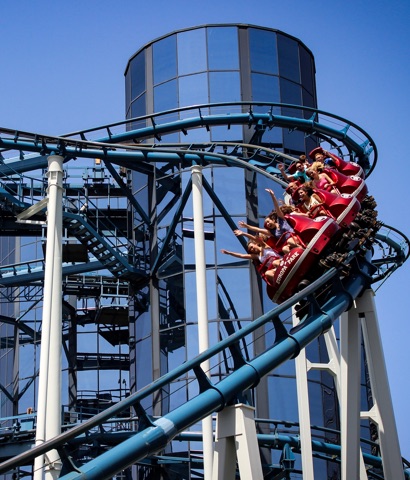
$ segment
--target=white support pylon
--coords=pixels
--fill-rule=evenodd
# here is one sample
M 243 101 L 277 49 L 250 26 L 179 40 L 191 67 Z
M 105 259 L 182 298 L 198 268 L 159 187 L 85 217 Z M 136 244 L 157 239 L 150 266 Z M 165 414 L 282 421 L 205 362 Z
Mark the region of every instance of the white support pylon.
M 205 248 L 204 222 L 203 215 L 203 194 L 202 167 L 196 165 L 191 168 L 194 226 L 195 263 L 196 279 L 197 307 L 198 323 L 198 334 L 199 354 L 209 348 L 208 314 L 207 299 L 206 271 Z M 213 439 L 213 430 L 212 415 L 202 419 L 203 444 L 204 480 L 210 480 L 212 473 L 213 451 L 214 450 Z M 210 362 L 209 359 L 200 364 L 208 378 L 210 375 Z
M 329 361 L 328 363 L 312 363 L 307 361 L 308 372 L 311 369 L 326 371 L 333 377 L 338 398 L 340 403 L 342 399 L 341 392 L 341 380 L 340 357 L 340 352 L 337 344 L 337 340 L 334 325 L 328 331 L 324 333 L 324 337 L 328 355 Z M 362 453 L 360 453 L 360 480 L 367 480 L 368 477 Z M 344 408 L 341 405 L 340 408 Z
M 61 391 L 62 339 L 62 223 L 63 157 L 51 154 L 48 158 L 48 169 L 47 238 L 45 264 L 41 347 L 37 409 L 36 446 L 41 444 L 61 433 Z M 57 450 L 52 450 L 45 455 L 41 455 L 35 459 L 33 476 L 34 480 L 53 480 L 59 477 L 61 469 L 61 462 Z
M 360 355 L 361 343 L 360 320 L 357 315 L 355 309 L 350 309 L 349 312 L 343 313 L 340 319 L 340 370 L 341 381 L 340 392 L 341 442 L 341 475 L 342 480 L 348 480 L 359 478 L 360 472 L 360 390 L 360 376 L 361 368 Z
M 370 289 L 365 291 L 361 297 L 357 299 L 357 308 L 362 325 L 363 337 L 369 373 L 372 393 L 374 405 L 370 412 L 362 412 L 362 418 L 370 418 L 376 423 L 378 428 L 379 442 L 383 466 L 384 476 L 385 480 L 397 480 L 404 479 L 403 465 L 397 431 L 386 367 L 374 299 L 374 292 Z
M 301 455 L 303 477 L 306 479 L 314 479 L 313 451 L 312 447 L 311 424 L 308 386 L 307 375 L 307 361 L 305 349 L 302 349 L 295 359 L 297 393 L 298 405 L 298 411 L 300 431 Z M 300 322 L 295 313 L 295 309 L 293 306 L 292 311 L 292 320 L 293 326 L 297 325 Z
M 239 476 L 242 479 L 263 480 L 263 474 L 254 418 L 254 408 L 244 404 L 239 404 L 227 407 L 217 414 L 216 435 L 212 480 L 234 480 L 236 472 L 236 461 L 238 462 Z

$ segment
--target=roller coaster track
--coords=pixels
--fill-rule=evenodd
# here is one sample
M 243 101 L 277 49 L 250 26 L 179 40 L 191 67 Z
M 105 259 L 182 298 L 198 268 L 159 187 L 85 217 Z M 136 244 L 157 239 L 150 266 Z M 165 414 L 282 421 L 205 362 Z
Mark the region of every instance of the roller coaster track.
M 351 305 L 354 299 L 369 283 L 373 267 L 362 258 L 357 265 L 357 275 L 345 285 L 340 282 L 331 282 L 338 279 L 338 271 L 333 269 L 297 295 L 195 358 L 187 362 L 121 402 L 97 415 L 90 420 L 35 448 L 0 465 L 0 473 L 4 473 L 11 468 L 28 463 L 36 456 L 53 448 L 59 448 L 72 439 L 105 422 L 127 408 L 134 407 L 138 413 L 142 427 L 144 418 L 148 425 L 127 441 L 127 446 L 122 443 L 105 454 L 103 459 L 97 459 L 82 467 L 79 472 L 74 472 L 63 477 L 64 479 L 81 478 L 106 478 L 151 454 L 158 452 L 174 437 L 199 420 L 231 403 L 242 392 L 257 384 L 261 377 L 287 360 L 297 355 L 300 350 L 331 327 L 333 321 Z M 184 375 L 193 370 L 200 385 L 200 394 L 181 407 L 160 419 L 154 421 L 149 419 L 140 405 L 143 400 L 163 388 L 172 381 Z M 308 298 L 319 289 L 329 284 L 333 285 L 326 295 L 323 305 L 316 305 L 309 318 L 302 323 L 300 327 L 288 333 L 282 323 L 279 316 L 293 305 L 303 299 Z M 272 322 L 274 326 L 276 337 L 274 345 L 263 354 L 249 362 L 245 361 L 237 345 L 239 341 L 262 326 Z M 225 349 L 229 349 L 235 365 L 234 371 L 217 385 L 212 385 L 205 380 L 205 375 L 200 366 L 205 360 L 212 357 Z
M 20 465 L 25 465 L 38 455 L 56 447 L 65 458 L 64 447 L 76 438 L 81 442 L 82 435 L 116 417 L 120 412 L 133 407 L 137 413 L 138 422 L 140 426 L 137 432 L 126 435 L 126 439 L 103 454 L 81 467 L 75 467 L 73 471 L 62 476 L 63 480 L 109 478 L 126 467 L 160 451 L 173 439 L 199 420 L 235 401 L 241 393 L 256 385 L 263 376 L 286 361 L 294 357 L 311 342 L 330 328 L 335 319 L 350 307 L 355 298 L 369 285 L 374 267 L 363 257 L 354 259 L 353 251 L 351 257 L 355 266 L 355 273 L 343 282 L 339 280 L 338 270 L 332 269 L 314 283 L 287 301 L 193 359 L 122 401 L 90 419 L 42 445 L 0 464 L 0 474 Z M 199 385 L 199 394 L 185 404 L 159 419 L 149 418 L 141 406 L 141 402 L 167 386 L 171 382 L 183 376 L 190 371 L 194 372 Z M 249 361 L 245 360 L 238 346 L 240 341 L 259 328 L 272 323 L 274 327 L 275 339 L 273 346 L 261 355 Z M 234 364 L 233 372 L 215 385 L 209 382 L 200 366 L 206 360 L 215 356 L 224 350 L 228 350 Z M 293 305 L 304 299 L 310 299 L 319 290 L 325 291 L 321 302 L 312 301 L 310 315 L 297 327 L 288 332 L 283 325 L 280 316 Z M 340 447 L 320 442 L 313 442 L 314 452 L 328 455 L 335 460 L 340 454 Z M 267 436 L 259 437 L 262 444 L 277 448 L 287 443 L 298 443 L 293 437 L 279 438 Z M 368 466 L 380 467 L 381 463 L 380 458 L 365 454 L 365 460 Z M 406 471 L 406 478 L 410 478 L 410 474 Z
M 290 299 L 206 351 L 89 420 L 34 448 L 0 464 L 0 474 L 22 465 L 27 465 L 37 456 L 52 449 L 58 449 L 62 458 L 71 464 L 65 450 L 70 443 L 116 416 L 125 409 L 134 408 L 139 428 L 125 440 L 81 467 L 71 465 L 61 478 L 65 480 L 109 478 L 116 473 L 160 451 L 193 424 L 239 399 L 267 373 L 295 356 L 310 343 L 329 329 L 337 318 L 351 306 L 355 298 L 373 283 L 384 280 L 408 259 L 410 248 L 409 240 L 396 229 L 384 225 L 376 235 L 376 243 L 382 251 L 382 257 L 370 260 L 369 256 L 350 252 L 345 262 L 351 265 L 353 273 L 341 281 L 338 269 L 332 268 L 316 281 Z M 48 155 L 57 153 L 65 157 L 66 161 L 79 158 L 101 158 L 140 215 L 143 222 L 148 223 L 149 219 L 127 190 L 110 165 L 115 164 L 150 174 L 157 163 L 163 162 L 188 168 L 195 164 L 245 168 L 268 177 L 280 184 L 285 184 L 278 176 L 277 162 L 290 163 L 295 158 L 266 146 L 231 142 L 171 144 L 139 144 L 146 139 L 156 139 L 173 132 L 186 132 L 191 129 L 225 125 L 243 125 L 264 131 L 276 127 L 302 132 L 318 141 L 327 141 L 343 158 L 358 162 L 369 176 L 376 164 L 377 152 L 373 141 L 362 129 L 342 118 L 317 110 L 289 105 L 249 103 L 240 102 L 233 104 L 213 104 L 169 111 L 57 137 L 0 128 L 0 153 L 4 160 L 0 167 L 0 178 L 46 168 Z M 111 262 L 113 274 L 139 283 L 144 276 L 120 254 L 106 244 L 105 240 L 81 215 L 65 212 L 65 220 L 78 241 L 87 242 L 101 268 L 108 268 Z M 189 372 L 193 372 L 198 384 L 199 394 L 180 407 L 160 418 L 150 418 L 140 404 Z M 258 328 L 271 324 L 275 333 L 275 343 L 262 354 L 252 359 L 246 359 L 238 344 Z M 230 356 L 234 369 L 216 385 L 209 382 L 200 364 L 222 352 Z M 309 303 L 309 313 L 297 327 L 287 331 L 279 316 L 301 300 Z M 8 281 L 11 286 L 21 276 L 22 285 L 32 273 L 22 268 L 18 274 L 6 275 L 0 270 L 0 283 Z M 334 445 L 313 445 L 314 450 L 336 458 Z M 366 456 L 368 465 L 380 467 L 381 458 Z M 162 251 L 152 263 L 152 273 L 158 273 Z M 293 117 L 276 113 L 282 108 L 299 114 Z M 229 224 L 229 219 L 221 204 L 217 206 Z M 10 195 L 3 195 L 2 201 L 14 202 Z M 283 439 L 282 444 L 292 443 L 294 439 Z M 14 205 L 22 208 L 21 201 L 16 199 Z M 270 439 L 265 438 L 260 441 L 268 446 Z M 16 151 L 20 152 L 18 160 L 12 154 Z M 322 122 L 323 117 L 332 122 Z M 231 113 L 223 113 L 228 107 Z M 330 125 L 337 122 L 339 128 Z M 273 442 L 277 448 L 281 442 Z
M 125 163 L 130 169 L 129 161 L 137 162 L 141 160 L 148 163 L 159 161 L 166 158 L 150 153 L 150 148 L 139 145 L 131 156 L 115 150 L 124 148 L 131 149 L 130 142 L 138 143 L 147 139 L 161 139 L 161 135 L 177 132 L 186 133 L 190 129 L 223 125 L 245 125 L 266 131 L 275 127 L 287 128 L 291 131 L 300 131 L 318 141 L 327 141 L 336 149 L 346 149 L 342 156 L 360 163 L 368 176 L 374 168 L 377 160 L 377 153 L 373 140 L 363 129 L 343 118 L 313 108 L 273 103 L 238 102 L 210 104 L 182 108 L 99 127 L 95 129 L 85 130 L 58 137 L 0 128 L 0 153 L 5 154 L 10 150 L 40 153 L 39 157 L 29 158 L 25 161 L 23 156 L 11 163 L 6 163 L 0 167 L 0 177 L 12 173 L 19 173 L 47 167 L 46 154 L 58 153 L 68 158 L 99 158 L 120 164 Z M 176 153 L 174 149 L 174 154 L 166 157 L 167 162 L 180 161 L 182 156 L 189 162 L 198 161 L 197 155 L 181 152 Z M 280 108 L 295 112 L 295 116 L 287 116 L 276 113 Z M 104 131 L 107 135 L 96 140 L 87 139 L 86 135 L 91 136 Z M 114 128 L 128 129 L 120 133 L 113 133 Z M 226 112 L 227 108 L 230 113 L 203 113 L 210 111 Z M 202 160 L 207 161 L 206 155 L 199 154 Z M 177 118 L 182 114 L 190 118 Z M 215 163 L 215 158 L 211 157 L 210 162 Z M 138 125 L 137 129 L 131 128 Z

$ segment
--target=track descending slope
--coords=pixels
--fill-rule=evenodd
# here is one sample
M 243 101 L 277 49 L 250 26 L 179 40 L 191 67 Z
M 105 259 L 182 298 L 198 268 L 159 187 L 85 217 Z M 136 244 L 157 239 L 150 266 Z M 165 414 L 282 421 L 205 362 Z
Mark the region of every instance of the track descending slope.
M 208 350 L 84 423 L 27 452 L 0 464 L 0 474 L 17 467 L 30 464 L 35 457 L 56 447 L 64 461 L 63 480 L 109 478 L 122 470 L 159 452 L 172 440 L 186 434 L 185 430 L 210 414 L 245 398 L 248 392 L 264 376 L 288 360 L 297 356 L 301 350 L 329 329 L 338 316 L 350 308 L 355 298 L 376 281 L 384 280 L 408 258 L 410 242 L 397 231 L 398 239 L 392 238 L 389 227 L 381 226 L 373 246 L 346 252 L 337 268 L 332 268 L 304 290 Z M 171 202 L 177 211 L 163 237 L 155 257 L 151 259 L 151 270 L 145 274 L 135 270 L 136 257 L 131 261 L 107 245 L 103 236 L 81 217 L 70 213 L 65 216 L 73 221 L 79 241 L 90 241 L 101 266 L 107 260 L 112 262 L 114 275 L 120 268 L 120 276 L 140 285 L 158 274 L 175 230 L 177 218 L 182 212 L 192 187 L 189 181 L 184 191 L 173 190 L 172 178 L 194 165 L 210 165 L 246 169 L 269 179 L 283 187 L 284 183 L 279 174 L 277 163 L 290 164 L 295 158 L 260 144 L 265 131 L 278 126 L 310 136 L 318 143 L 324 142 L 348 160 L 358 162 L 368 176 L 376 165 L 377 153 L 372 139 L 360 128 L 344 119 L 316 110 L 288 105 L 247 103 L 242 102 L 234 104 L 216 104 L 175 110 L 57 137 L 0 129 L 0 152 L 8 157 L 0 167 L 0 175 L 3 179 L 46 167 L 48 154 L 60 154 L 68 161 L 100 158 L 134 209 L 143 230 L 152 221 L 112 166 L 116 165 L 149 175 L 155 174 L 158 179 L 157 196 L 163 199 L 168 192 L 175 196 Z M 136 432 L 127 432 L 127 439 L 84 465 L 74 465 L 70 457 L 71 445 L 91 439 L 90 431 L 119 415 L 121 411 L 131 408 L 135 413 Z M 145 140 L 161 142 L 161 137 L 178 131 L 185 135 L 192 130 L 232 124 L 246 126 L 255 131 L 255 145 L 230 142 L 140 144 Z M 153 396 L 171 390 L 170 383 L 188 374 L 196 377 L 198 394 L 186 403 L 160 418 L 150 418 L 141 405 Z M 248 358 L 244 351 L 245 338 L 258 329 L 272 323 L 275 335 L 273 345 L 256 358 Z M 227 357 L 231 366 L 223 379 L 215 384 L 210 382 L 201 368 L 203 361 L 219 356 Z M 299 326 L 288 331 L 279 316 L 295 304 L 303 304 L 305 313 Z M 8 266 L 3 275 L 5 286 L 19 286 L 30 278 L 30 271 L 10 274 L 14 266 Z M 236 225 L 205 180 L 204 187 L 219 212 L 232 230 Z M 339 461 L 333 446 L 313 444 L 316 453 L 325 451 Z M 366 456 L 369 467 L 380 467 L 381 458 Z M 279 106 L 296 112 L 294 117 L 277 114 Z M 371 259 L 371 248 L 383 250 L 380 258 Z M 72 265 L 72 273 L 81 272 L 85 265 Z M 8 193 L 2 197 L 1 202 L 9 204 L 13 200 Z M 16 199 L 13 206 L 20 208 L 22 199 Z M 42 272 L 36 272 L 36 280 L 42 281 Z M 211 106 L 213 114 L 204 114 Z M 264 439 L 263 444 L 269 444 L 269 439 Z M 179 115 L 190 118 L 176 119 Z M 16 150 L 20 155 L 12 156 Z
M 159 379 L 140 391 L 82 424 L 69 430 L 62 435 L 0 465 L 0 473 L 6 472 L 12 468 L 29 463 L 36 456 L 54 448 L 61 449 L 72 439 L 105 422 L 127 408 L 135 407 L 140 423 L 140 430 L 127 440 L 86 464 L 63 476 L 63 480 L 80 479 L 107 479 L 127 467 L 161 450 L 177 435 L 203 418 L 240 398 L 246 390 L 256 385 L 263 376 L 286 361 L 294 357 L 313 340 L 327 331 L 338 316 L 349 308 L 354 300 L 365 288 L 369 287 L 374 267 L 363 257 L 355 259 L 353 252 L 350 260 L 355 266 L 355 273 L 342 282 L 339 278 L 338 270 L 332 269 L 314 283 L 290 299 L 200 355 Z M 150 420 L 141 407 L 140 403 L 147 398 L 190 370 L 194 371 L 198 381 L 200 393 L 190 401 L 160 419 Z M 260 327 L 273 322 L 276 336 L 274 345 L 262 355 L 246 362 L 237 344 L 248 335 Z M 200 366 L 206 359 L 210 358 L 229 348 L 235 365 L 234 371 L 216 385 L 209 384 Z M 316 300 L 312 302 L 309 316 L 288 333 L 280 320 L 279 315 L 301 300 L 316 297 L 318 290 L 325 292 L 319 306 Z

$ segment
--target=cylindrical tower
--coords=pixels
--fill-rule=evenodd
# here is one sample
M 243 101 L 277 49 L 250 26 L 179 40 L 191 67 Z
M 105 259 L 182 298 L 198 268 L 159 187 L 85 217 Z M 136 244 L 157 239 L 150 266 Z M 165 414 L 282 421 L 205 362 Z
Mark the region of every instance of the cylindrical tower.
M 220 105 L 237 102 L 261 102 L 252 106 L 255 111 L 266 111 L 266 101 L 317 108 L 314 58 L 309 49 L 299 40 L 278 30 L 243 24 L 205 25 L 173 32 L 151 42 L 140 49 L 129 60 L 125 73 L 126 99 L 126 117 L 133 118 L 165 111 L 169 122 L 189 118 L 193 112 L 182 108 L 202 104 L 202 114 L 242 111 L 243 105 Z M 152 259 L 160 251 L 172 221 L 177 223 L 173 237 L 151 282 L 149 289 L 135 293 L 130 302 L 130 386 L 134 392 L 198 353 L 198 328 L 197 324 L 192 199 L 185 200 L 190 179 L 190 170 L 181 163 L 180 168 L 157 164 L 150 172 L 133 172 L 132 187 L 137 201 L 150 215 L 150 230 L 143 232 L 138 214 L 134 213 L 135 248 Z M 221 248 L 240 251 L 241 246 L 214 201 L 204 194 L 204 210 L 209 326 L 209 337 L 212 344 L 274 307 L 251 264 L 221 255 Z M 274 188 L 279 196 L 284 192 L 265 177 L 244 170 L 218 166 L 206 166 L 203 170 L 204 179 L 236 224 L 240 220 L 262 225 L 264 217 L 272 210 L 271 199 L 264 189 Z M 251 128 L 233 124 L 227 126 L 201 126 L 156 137 L 159 144 L 184 143 L 188 149 L 196 144 L 200 148 L 207 142 L 215 142 L 215 149 L 224 152 L 219 142 L 249 143 L 262 145 L 297 157 L 315 147 L 315 140 L 299 131 L 293 131 L 283 128 Z M 292 361 L 262 380 L 249 400 L 256 408 L 256 417 L 298 421 L 295 369 Z M 316 372 L 311 378 L 310 387 L 313 392 L 312 420 L 315 424 L 336 428 L 338 424 L 334 384 L 329 374 Z M 172 390 L 142 405 L 153 415 L 163 415 L 196 394 L 196 389 L 174 382 Z M 267 344 L 274 341 L 273 332 L 258 332 L 246 348 L 257 354 L 264 351 Z M 201 450 L 201 445 L 180 442 L 168 447 L 170 454 Z M 212 365 L 212 377 L 215 381 L 233 366 L 222 357 L 220 365 Z M 273 113 L 307 116 L 311 114 L 284 106 L 274 106 Z M 308 349 L 313 362 L 321 359 L 321 339 Z M 330 478 L 338 467 L 333 465 L 326 471 L 322 466 L 316 478 Z M 139 120 L 135 127 L 143 127 L 145 120 Z

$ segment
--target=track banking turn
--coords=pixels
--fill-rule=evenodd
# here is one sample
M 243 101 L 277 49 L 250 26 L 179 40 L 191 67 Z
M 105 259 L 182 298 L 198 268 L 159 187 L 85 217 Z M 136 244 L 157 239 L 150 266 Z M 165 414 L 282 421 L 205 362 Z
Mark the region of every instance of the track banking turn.
M 149 224 L 149 216 L 133 197 L 116 172 L 114 165 L 140 172 L 155 170 L 157 163 L 166 162 L 187 170 L 194 165 L 248 169 L 286 188 L 277 165 L 283 162 L 289 170 L 296 158 L 263 145 L 225 142 L 162 144 L 161 137 L 176 131 L 186 134 L 193 129 L 222 125 L 242 125 L 253 129 L 259 142 L 264 132 L 276 126 L 302 132 L 333 151 L 346 164 L 357 164 L 362 169 L 364 180 L 350 179 L 349 189 L 354 182 L 361 186 L 354 191 L 334 196 L 322 193 L 327 215 L 313 215 L 302 221 L 289 218 L 304 243 L 304 249 L 297 249 L 284 256 L 275 278 L 275 285 L 267 284 L 268 294 L 273 301 L 272 310 L 191 360 L 87 421 L 69 429 L 57 437 L 0 464 L 0 474 L 19 466 L 29 464 L 35 457 L 52 449 L 58 449 L 62 459 L 66 447 L 78 442 L 92 430 L 117 416 L 124 409 L 133 408 L 139 423 L 137 431 L 130 433 L 126 439 L 84 465 L 74 467 L 69 461 L 64 462 L 62 480 L 110 478 L 120 471 L 159 452 L 172 440 L 183 434 L 186 429 L 211 414 L 239 400 L 269 372 L 295 356 L 315 339 L 330 329 L 337 318 L 351 307 L 356 297 L 377 282 L 386 280 L 409 256 L 409 240 L 396 229 L 383 224 L 377 217 L 376 202 L 367 191 L 365 180 L 377 165 L 377 150 L 370 136 L 353 123 L 322 111 L 290 105 L 239 102 L 234 104 L 201 105 L 129 120 L 56 137 L 0 128 L 0 150 L 3 160 L 0 166 L 0 185 L 3 189 L 2 201 L 18 213 L 31 206 L 14 197 L 1 182 L 12 175 L 23 177 L 33 171 L 46 168 L 48 154 L 60 154 L 69 162 L 98 158 L 103 161 L 120 188 L 144 223 Z M 151 271 L 146 275 L 144 269 L 128 263 L 126 255 L 116 251 L 75 212 L 66 211 L 64 220 L 74 235 L 88 237 L 91 231 L 103 249 L 95 269 L 105 268 L 104 259 L 109 253 L 116 275 L 141 287 L 146 285 L 150 276 L 158 274 L 164 249 L 151 262 Z M 150 418 L 141 406 L 143 400 L 189 372 L 193 372 L 198 384 L 198 395 L 162 418 Z M 263 354 L 251 359 L 246 358 L 241 347 L 245 337 L 259 328 L 273 324 L 274 342 Z M 221 351 L 230 358 L 236 368 L 217 384 L 210 383 L 201 367 L 204 360 L 216 357 Z M 1 284 L 13 286 L 25 281 L 34 272 L 23 264 L 16 268 L 0 269 Z M 280 318 L 291 306 L 297 309 L 300 323 L 288 332 Z M 217 209 L 234 230 L 235 224 L 205 181 L 204 188 L 212 198 Z M 315 452 L 339 460 L 332 445 L 313 445 Z M 381 458 L 368 456 L 364 459 L 369 468 L 381 466 Z M 181 206 L 191 190 L 189 184 L 181 199 Z M 39 266 L 37 279 L 41 280 L 45 268 Z M 168 242 L 172 234 L 172 224 L 163 243 Z M 80 272 L 84 264 L 71 267 Z M 272 442 L 272 448 L 279 448 L 280 442 Z M 280 114 L 286 108 L 287 116 Z M 410 474 L 405 470 L 406 479 Z

